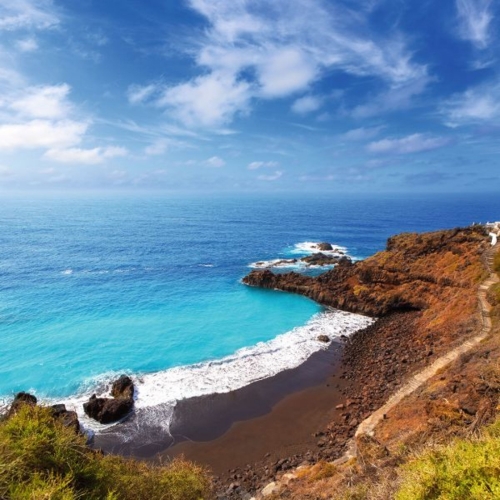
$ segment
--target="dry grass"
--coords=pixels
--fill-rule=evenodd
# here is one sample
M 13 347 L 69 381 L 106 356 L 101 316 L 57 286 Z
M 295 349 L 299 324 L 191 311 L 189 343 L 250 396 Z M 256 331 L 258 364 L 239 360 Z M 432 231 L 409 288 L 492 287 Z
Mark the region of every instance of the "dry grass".
M 79 499 L 94 500 L 199 500 L 211 497 L 211 487 L 209 477 L 201 468 L 183 461 L 176 461 L 166 466 L 160 467 L 116 456 L 105 456 L 89 449 L 85 444 L 85 438 L 60 423 L 47 408 L 24 405 L 15 415 L 0 423 L 0 499 L 5 500 L 74 500 Z

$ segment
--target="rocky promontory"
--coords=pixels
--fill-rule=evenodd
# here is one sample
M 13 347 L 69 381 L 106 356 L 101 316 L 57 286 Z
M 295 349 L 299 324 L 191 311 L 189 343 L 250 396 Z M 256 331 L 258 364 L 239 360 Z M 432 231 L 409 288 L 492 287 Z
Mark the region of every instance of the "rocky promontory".
M 278 274 L 266 269 L 253 271 L 242 280 L 245 284 L 264 288 L 275 289 L 304 295 L 324 305 L 352 312 L 379 317 L 395 312 L 417 311 L 426 310 L 435 300 L 445 299 L 452 289 L 468 286 L 467 266 L 473 261 L 465 256 L 470 252 L 477 253 L 479 244 L 486 245 L 486 229 L 482 226 L 472 226 L 467 228 L 433 232 L 424 234 L 407 233 L 392 237 L 388 240 L 386 249 L 363 261 L 354 263 L 347 258 L 340 258 L 336 267 L 316 277 L 307 276 L 294 272 Z
M 477 287 L 489 275 L 484 257 L 490 246 L 487 228 L 480 225 L 468 227 L 420 234 L 404 233 L 388 239 L 386 249 L 363 261 L 355 262 L 343 260 L 333 269 L 315 277 L 292 272 L 280 274 L 265 270 L 254 270 L 242 280 L 247 285 L 296 293 L 306 296 L 324 305 L 380 318 L 372 325 L 356 333 L 345 342 L 340 373 L 330 380 L 342 393 L 344 400 L 334 408 L 332 424 L 316 432 L 317 444 L 305 452 L 291 457 L 275 457 L 254 465 L 248 470 L 232 470 L 226 482 L 232 482 L 236 476 L 242 486 L 251 491 L 262 488 L 288 470 L 299 465 L 319 463 L 336 459 L 341 456 L 349 439 L 353 437 L 359 424 L 387 401 L 390 396 L 400 389 L 408 377 L 424 369 L 455 346 L 460 345 L 482 328 L 477 305 Z M 396 440 L 410 434 L 407 415 L 419 416 L 419 426 L 412 429 L 418 437 L 430 431 L 448 432 L 448 423 L 435 418 L 442 398 L 459 401 L 455 420 L 486 421 L 492 413 L 484 413 L 483 408 L 491 408 L 491 400 L 498 396 L 498 390 L 485 395 L 476 372 L 471 372 L 460 379 L 472 378 L 473 385 L 460 387 L 456 382 L 459 376 L 449 377 L 441 376 L 438 393 L 432 401 L 416 399 L 410 408 L 405 408 L 405 418 L 387 420 L 388 434 Z M 290 498 L 304 498 L 304 490 L 292 494 L 289 490 Z M 465 405 L 462 400 L 472 403 Z

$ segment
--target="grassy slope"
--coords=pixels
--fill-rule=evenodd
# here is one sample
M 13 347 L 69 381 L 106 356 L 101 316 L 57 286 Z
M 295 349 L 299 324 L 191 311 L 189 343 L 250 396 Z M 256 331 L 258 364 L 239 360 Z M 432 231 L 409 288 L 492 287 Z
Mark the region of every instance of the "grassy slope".
M 85 436 L 77 435 L 74 430 L 62 426 L 60 422 L 54 419 L 47 408 L 23 405 L 19 411 L 9 419 L 0 422 L 0 498 L 7 500 L 71 500 L 83 498 L 90 500 L 155 500 L 198 500 L 210 497 L 210 481 L 204 470 L 189 463 L 178 461 L 163 467 L 155 466 L 116 456 L 107 456 L 89 449 L 85 444 Z

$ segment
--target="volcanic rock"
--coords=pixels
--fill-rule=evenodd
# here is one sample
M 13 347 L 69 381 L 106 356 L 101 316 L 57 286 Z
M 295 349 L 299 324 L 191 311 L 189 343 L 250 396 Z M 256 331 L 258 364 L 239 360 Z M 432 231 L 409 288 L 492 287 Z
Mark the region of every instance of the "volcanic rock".
M 321 342 L 328 343 L 330 342 L 330 338 L 326 335 L 319 335 L 317 338 L 317 340 Z
M 112 385 L 111 394 L 114 398 L 125 399 L 133 399 L 134 391 L 134 386 L 133 382 L 131 378 L 125 375 L 121 375 Z
M 98 421 L 99 423 L 104 424 L 112 423 L 118 421 L 129 413 L 133 406 L 133 400 L 129 399 L 121 399 L 99 398 L 98 399 L 95 394 L 91 396 L 88 402 L 83 404 L 84 411 L 86 415 Z
M 334 256 L 326 255 L 320 252 L 318 252 L 300 259 L 301 261 L 306 263 L 309 265 L 314 265 L 321 266 L 337 264 L 340 259 L 338 256 Z
M 323 242 L 316 245 L 317 248 L 322 251 L 332 251 L 333 249 L 332 245 L 331 244 L 326 242 Z
M 13 401 L 7 414 L 7 418 L 17 413 L 22 405 L 28 404 L 26 405 L 37 406 L 37 399 L 35 396 L 25 392 L 20 392 L 16 394 L 16 395 Z
M 59 419 L 65 427 L 72 428 L 78 433 L 80 430 L 80 426 L 77 414 L 76 412 L 67 410 L 65 404 L 57 404 L 52 406 L 51 407 L 53 417 Z

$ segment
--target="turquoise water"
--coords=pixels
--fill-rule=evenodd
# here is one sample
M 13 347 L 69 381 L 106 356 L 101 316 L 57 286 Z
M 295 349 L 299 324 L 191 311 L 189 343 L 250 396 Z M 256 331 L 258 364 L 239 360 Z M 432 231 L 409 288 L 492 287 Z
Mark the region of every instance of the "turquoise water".
M 361 259 L 383 248 L 387 237 L 400 231 L 429 230 L 500 219 L 500 203 L 497 196 L 398 198 L 256 197 L 173 197 L 166 195 L 88 195 L 12 196 L 2 198 L 0 218 L 0 396 L 9 396 L 20 390 L 34 390 L 38 396 L 53 398 L 67 397 L 89 389 L 103 375 L 122 372 L 144 374 L 227 356 L 243 347 L 266 341 L 306 323 L 322 308 L 307 299 L 283 293 L 248 288 L 239 282 L 254 261 L 297 256 L 297 244 L 309 241 L 328 241 L 345 247 L 349 255 Z

